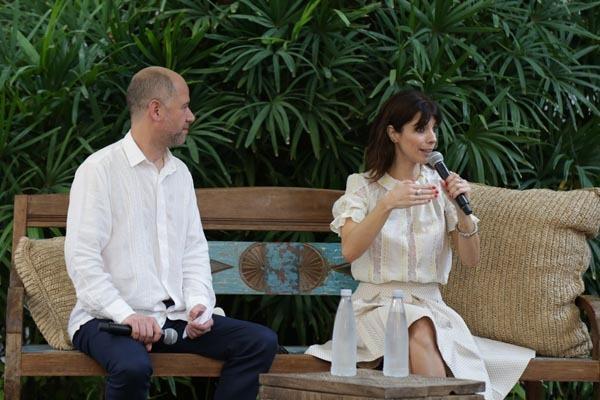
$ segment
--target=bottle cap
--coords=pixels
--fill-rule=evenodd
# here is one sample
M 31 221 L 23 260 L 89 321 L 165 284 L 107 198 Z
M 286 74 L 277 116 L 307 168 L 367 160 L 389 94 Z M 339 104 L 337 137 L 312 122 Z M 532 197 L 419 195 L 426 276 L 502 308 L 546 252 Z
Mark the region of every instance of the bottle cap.
M 404 292 L 400 289 L 394 289 L 392 295 L 393 298 L 400 298 L 404 299 L 405 297 Z
M 351 289 L 341 289 L 341 293 L 340 291 L 341 296 L 351 296 L 352 294 L 352 293 Z

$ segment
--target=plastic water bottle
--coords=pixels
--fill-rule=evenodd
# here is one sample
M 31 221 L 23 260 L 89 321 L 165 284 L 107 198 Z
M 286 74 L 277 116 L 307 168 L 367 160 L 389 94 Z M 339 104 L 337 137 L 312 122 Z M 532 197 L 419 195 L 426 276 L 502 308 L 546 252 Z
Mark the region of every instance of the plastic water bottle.
M 385 331 L 384 352 L 384 365 L 383 372 L 385 376 L 398 377 L 405 377 L 409 375 L 409 350 L 408 343 L 409 339 L 407 322 L 403 300 L 404 296 L 402 290 L 396 289 L 393 293 L 392 303 L 388 315 L 387 323 Z
M 331 374 L 339 376 L 352 376 L 356 375 L 357 348 L 356 339 L 356 328 L 351 298 L 352 293 L 350 289 L 341 289 L 341 297 L 334 323 L 333 336 Z

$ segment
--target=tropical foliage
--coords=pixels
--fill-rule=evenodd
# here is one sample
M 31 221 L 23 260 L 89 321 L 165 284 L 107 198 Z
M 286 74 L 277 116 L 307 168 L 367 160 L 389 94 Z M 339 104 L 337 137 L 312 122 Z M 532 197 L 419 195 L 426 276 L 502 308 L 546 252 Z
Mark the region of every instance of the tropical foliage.
M 0 317 L 3 321 L 11 242 L 12 199 L 15 193 L 67 192 L 77 166 L 91 152 L 119 138 L 129 127 L 123 92 L 133 72 L 147 65 L 162 65 L 178 71 L 190 82 L 192 103 L 197 118 L 185 146 L 175 151 L 190 166 L 197 186 L 277 185 L 343 188 L 347 174 L 361 169 L 368 126 L 382 102 L 401 88 L 414 87 L 426 91 L 442 105 L 445 118 L 439 130 L 440 148 L 450 166 L 472 181 L 515 188 L 542 187 L 563 190 L 600 185 L 600 71 L 598 2 L 555 0 L 385 0 L 247 0 L 231 1 L 181 0 L 164 1 L 86 0 L 29 1 L 7 0 L 0 7 L 0 273 Z M 335 307 L 335 300 L 228 298 L 232 314 L 271 324 L 285 340 L 308 343 L 325 340 L 331 331 L 331 315 Z M 57 382 L 46 378 L 27 388 L 29 397 L 41 399 L 52 387 L 67 396 L 98 398 L 100 382 L 91 380 Z M 160 399 L 174 392 L 195 394 L 191 381 L 158 380 L 153 390 Z M 588 292 L 599 294 L 600 242 L 591 242 L 594 259 L 585 279 Z M 549 384 L 553 398 L 570 397 L 571 389 Z M 307 239 L 331 240 L 335 238 L 303 236 Z

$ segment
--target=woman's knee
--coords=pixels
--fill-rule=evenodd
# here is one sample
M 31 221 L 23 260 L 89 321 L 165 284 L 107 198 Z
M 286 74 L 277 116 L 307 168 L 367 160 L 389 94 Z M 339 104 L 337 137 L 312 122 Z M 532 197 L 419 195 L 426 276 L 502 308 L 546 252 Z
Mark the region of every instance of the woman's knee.
M 435 329 L 432 321 L 428 318 L 424 317 L 412 323 L 409 329 L 409 341 L 411 346 L 416 346 L 420 347 L 424 349 L 436 349 L 436 344 Z

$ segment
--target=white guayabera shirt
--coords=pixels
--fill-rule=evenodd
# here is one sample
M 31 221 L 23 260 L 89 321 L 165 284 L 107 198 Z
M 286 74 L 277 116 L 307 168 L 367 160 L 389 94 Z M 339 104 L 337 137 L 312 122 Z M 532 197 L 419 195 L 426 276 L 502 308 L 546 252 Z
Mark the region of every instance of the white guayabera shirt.
M 94 318 L 107 318 L 119 323 L 135 312 L 155 317 L 161 327 L 167 318 L 187 320 L 187 314 L 192 307 L 200 303 L 211 309 L 215 304 L 207 242 L 202 229 L 192 178 L 185 164 L 168 152 L 160 172 L 144 155 L 129 132 L 123 139 L 91 155 L 77 170 L 70 193 L 65 250 L 67 269 L 76 289 L 77 302 L 71 314 L 68 330 L 71 338 L 81 325 Z M 171 298 L 175 304 L 167 309 L 162 301 Z

